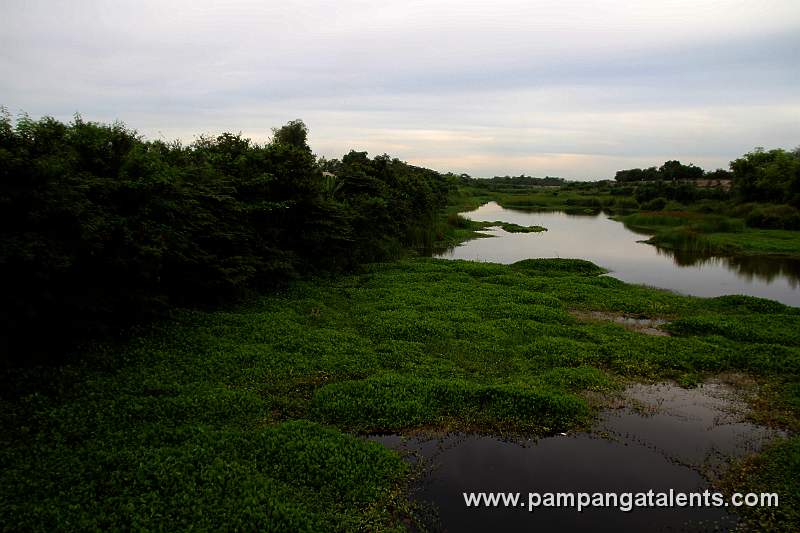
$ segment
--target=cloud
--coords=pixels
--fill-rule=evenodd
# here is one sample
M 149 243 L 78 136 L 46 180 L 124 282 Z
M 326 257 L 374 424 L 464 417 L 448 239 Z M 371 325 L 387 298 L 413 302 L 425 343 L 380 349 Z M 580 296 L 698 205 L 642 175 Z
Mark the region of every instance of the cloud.
M 237 130 L 263 142 L 272 127 L 298 117 L 310 126 L 312 145 L 319 154 L 334 158 L 352 148 L 387 153 L 436 168 L 479 174 L 556 174 L 577 179 L 610 176 L 617 169 L 636 164 L 652 165 L 677 157 L 710 167 L 719 166 L 756 145 L 790 147 L 800 143 L 800 67 L 800 13 L 794 0 L 770 0 L 758 3 L 732 0 L 674 0 L 657 2 L 567 0 L 560 2 L 373 2 L 346 0 L 336 2 L 190 1 L 182 2 L 76 1 L 67 3 L 6 0 L 0 9 L 0 104 L 12 110 L 67 119 L 77 110 L 91 120 L 122 120 L 150 137 L 192 139 L 195 134 Z

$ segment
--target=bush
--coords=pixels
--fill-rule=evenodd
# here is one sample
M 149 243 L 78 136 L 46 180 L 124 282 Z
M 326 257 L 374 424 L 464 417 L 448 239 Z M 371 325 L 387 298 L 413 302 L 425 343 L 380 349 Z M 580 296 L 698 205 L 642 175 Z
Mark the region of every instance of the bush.
M 685 211 L 687 206 L 679 202 L 673 200 L 669 200 L 666 204 L 664 208 L 665 210 L 670 211 Z
M 52 340 L 60 351 L 78 332 L 88 337 L 143 320 L 173 306 L 212 303 L 240 297 L 251 289 L 275 286 L 303 273 L 343 270 L 362 262 L 384 259 L 406 246 L 422 245 L 430 241 L 452 183 L 435 171 L 414 167 L 385 155 L 369 159 L 366 152 L 352 152 L 325 165 L 333 171 L 324 175 L 306 142 L 307 130 L 302 122 L 294 121 L 275 131 L 274 140 L 263 146 L 227 132 L 215 138 L 202 137 L 190 145 L 145 140 L 122 124 L 104 125 L 76 119 L 68 125 L 47 117 L 37 121 L 24 117 L 13 124 L 7 114 L 0 114 L 0 288 L 5 300 L 0 313 L 0 363 L 13 351 L 20 360 L 40 348 L 46 352 L 42 341 Z
M 788 205 L 768 205 L 753 208 L 746 216 L 746 222 L 748 226 L 756 228 L 775 229 L 782 229 L 795 230 L 800 229 L 800 210 Z
M 664 209 L 667 204 L 668 200 L 663 197 L 657 197 L 642 204 L 640 209 L 647 211 L 660 211 Z
M 457 228 L 467 229 L 471 228 L 471 221 L 463 216 L 457 213 L 450 213 L 447 217 L 447 222 L 449 226 Z
M 638 202 L 634 198 L 628 197 L 620 197 L 615 199 L 614 203 L 614 207 L 618 209 L 637 209 L 639 206 Z
M 725 211 L 725 204 L 718 200 L 705 199 L 697 202 L 693 205 L 693 209 L 698 212 L 707 214 L 712 213 L 719 213 Z
M 567 198 L 564 202 L 565 205 L 570 206 L 577 206 L 582 207 L 595 208 L 599 209 L 603 207 L 602 201 L 596 198 L 592 197 L 585 197 L 583 198 Z

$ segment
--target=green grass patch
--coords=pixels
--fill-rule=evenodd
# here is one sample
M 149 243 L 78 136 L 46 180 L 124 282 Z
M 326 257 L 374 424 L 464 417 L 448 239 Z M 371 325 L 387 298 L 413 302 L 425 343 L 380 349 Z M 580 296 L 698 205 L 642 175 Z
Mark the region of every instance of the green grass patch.
M 546 227 L 538 226 L 523 226 L 512 223 L 504 222 L 496 222 L 495 224 L 499 225 L 502 229 L 510 233 L 530 233 L 547 231 Z
M 325 386 L 318 391 L 313 400 L 313 410 L 316 416 L 329 423 L 340 424 L 359 431 L 396 430 L 424 426 L 490 429 L 502 429 L 506 426 L 518 430 L 523 428 L 543 432 L 557 431 L 574 425 L 588 415 L 588 407 L 583 399 L 561 391 L 521 384 L 497 385 L 482 385 L 467 379 L 429 379 L 390 375 L 362 380 L 341 382 Z
M 592 416 L 586 393 L 613 394 L 629 378 L 676 378 L 688 383 L 721 371 L 746 371 L 769 383 L 790 414 L 799 410 L 800 310 L 766 300 L 747 297 L 695 298 L 623 283 L 586 260 L 532 259 L 509 265 L 416 258 L 392 263 L 367 265 L 360 274 L 298 281 L 282 292 L 230 310 L 177 312 L 173 319 L 120 344 L 88 348 L 79 365 L 6 371 L 0 383 L 0 523 L 35 531 L 111 529 L 380 530 L 401 527 L 408 503 L 403 491 L 408 472 L 399 456 L 357 436 L 363 431 L 403 431 L 423 428 L 542 434 L 583 427 Z M 572 309 L 671 319 L 672 337 L 649 337 L 608 322 L 580 322 L 568 312 Z M 783 459 L 766 454 L 765 464 Z
M 714 214 L 706 214 L 695 211 L 675 211 L 677 212 L 637 213 L 618 218 L 632 230 L 654 234 L 648 242 L 664 248 L 677 250 L 719 255 L 779 255 L 793 257 L 800 257 L 800 231 L 773 229 L 758 229 L 747 227 L 743 220 Z

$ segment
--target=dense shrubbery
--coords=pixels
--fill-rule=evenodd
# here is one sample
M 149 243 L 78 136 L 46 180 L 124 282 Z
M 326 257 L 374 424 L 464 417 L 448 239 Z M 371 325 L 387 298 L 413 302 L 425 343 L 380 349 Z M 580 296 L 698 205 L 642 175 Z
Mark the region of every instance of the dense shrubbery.
M 602 200 L 594 197 L 585 197 L 581 198 L 568 198 L 563 201 L 566 206 L 576 206 L 594 208 L 599 209 L 603 207 Z
M 755 204 L 749 203 L 738 206 L 733 210 L 734 214 L 744 217 L 748 226 L 757 228 L 774 229 L 782 229 L 795 230 L 800 229 L 800 210 L 788 205 Z
M 0 290 L 5 298 L 0 315 L 0 351 L 23 355 L 35 340 L 56 339 L 61 342 L 78 332 L 87 333 L 134 322 L 168 306 L 222 301 L 237 296 L 247 289 L 270 286 L 307 271 L 340 270 L 364 261 L 383 259 L 405 246 L 429 242 L 435 221 L 453 182 L 430 170 L 414 167 L 384 155 L 370 160 L 365 152 L 352 152 L 337 160 L 318 163 L 307 144 L 305 124 L 296 120 L 275 131 L 272 142 L 262 146 L 233 133 L 201 138 L 190 145 L 145 140 L 122 124 L 107 125 L 87 122 L 78 117 L 68 125 L 48 117 L 37 121 L 24 117 L 14 123 L 6 112 L 0 116 Z
M 668 201 L 663 197 L 656 197 L 641 204 L 641 208 L 646 211 L 659 211 L 664 209 Z
M 658 198 L 680 202 L 685 204 L 692 203 L 704 200 L 715 200 L 724 199 L 729 197 L 729 193 L 719 188 L 704 188 L 698 187 L 689 182 L 674 182 L 656 181 L 638 185 L 633 192 L 635 199 L 641 204 L 652 200 Z
M 638 202 L 633 198 L 623 197 L 619 197 L 614 200 L 613 207 L 617 209 L 637 209 L 639 206 Z

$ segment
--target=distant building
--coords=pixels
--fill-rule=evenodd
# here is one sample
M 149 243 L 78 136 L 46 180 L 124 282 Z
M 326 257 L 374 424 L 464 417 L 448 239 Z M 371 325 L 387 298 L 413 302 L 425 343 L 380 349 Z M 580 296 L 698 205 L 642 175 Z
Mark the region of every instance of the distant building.
M 688 183 L 693 183 L 696 187 L 703 188 L 720 188 L 726 191 L 730 190 L 732 186 L 732 180 L 728 179 L 700 179 L 696 180 L 689 180 Z

